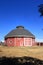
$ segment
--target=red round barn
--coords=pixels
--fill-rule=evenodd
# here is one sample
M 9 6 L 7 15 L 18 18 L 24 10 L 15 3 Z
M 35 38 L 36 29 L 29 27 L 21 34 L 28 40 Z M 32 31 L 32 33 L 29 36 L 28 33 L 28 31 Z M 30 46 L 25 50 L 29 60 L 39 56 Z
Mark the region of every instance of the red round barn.
M 31 46 L 35 45 L 35 37 L 31 32 L 27 30 L 22 26 L 17 26 L 16 29 L 15 29 L 8 33 L 5 37 L 5 41 L 6 45 L 11 46 Z

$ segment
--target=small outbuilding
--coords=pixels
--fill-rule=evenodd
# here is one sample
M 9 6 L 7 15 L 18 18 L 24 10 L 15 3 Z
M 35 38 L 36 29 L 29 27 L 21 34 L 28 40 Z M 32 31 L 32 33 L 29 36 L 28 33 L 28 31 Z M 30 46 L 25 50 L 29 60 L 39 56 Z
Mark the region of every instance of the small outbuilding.
M 34 46 L 35 44 L 35 36 L 29 31 L 22 26 L 17 26 L 16 29 L 15 29 L 8 33 L 5 37 L 5 42 L 7 46 Z

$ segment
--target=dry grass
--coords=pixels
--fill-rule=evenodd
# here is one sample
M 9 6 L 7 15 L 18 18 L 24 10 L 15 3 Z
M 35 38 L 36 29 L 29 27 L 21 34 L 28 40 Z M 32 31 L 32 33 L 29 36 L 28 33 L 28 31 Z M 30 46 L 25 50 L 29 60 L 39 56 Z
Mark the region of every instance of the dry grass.
M 38 46 L 32 47 L 12 47 L 0 46 L 0 57 L 4 56 L 9 57 L 21 57 L 25 56 L 37 58 L 43 60 L 43 46 L 41 47 L 36 47 Z

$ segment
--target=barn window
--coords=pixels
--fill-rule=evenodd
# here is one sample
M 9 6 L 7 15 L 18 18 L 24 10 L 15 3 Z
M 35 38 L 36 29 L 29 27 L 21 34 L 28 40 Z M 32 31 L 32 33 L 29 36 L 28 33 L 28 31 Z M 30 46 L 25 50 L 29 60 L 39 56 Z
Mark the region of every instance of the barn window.
M 12 40 L 10 40 L 9 43 L 12 44 Z

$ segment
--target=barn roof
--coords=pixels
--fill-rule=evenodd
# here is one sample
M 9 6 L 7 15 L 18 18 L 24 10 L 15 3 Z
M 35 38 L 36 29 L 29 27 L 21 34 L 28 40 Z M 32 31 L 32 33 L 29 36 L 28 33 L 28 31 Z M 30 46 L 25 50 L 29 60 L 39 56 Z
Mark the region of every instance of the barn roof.
M 12 37 L 30 37 L 35 38 L 35 37 L 31 32 L 27 30 L 22 26 L 17 26 L 16 29 L 13 30 L 8 33 L 5 37 L 5 38 Z

